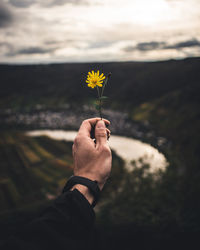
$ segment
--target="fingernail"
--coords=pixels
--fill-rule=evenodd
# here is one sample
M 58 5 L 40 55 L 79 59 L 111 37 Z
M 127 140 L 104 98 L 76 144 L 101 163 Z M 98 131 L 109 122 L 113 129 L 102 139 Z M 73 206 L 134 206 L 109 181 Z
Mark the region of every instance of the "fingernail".
M 96 127 L 101 128 L 105 128 L 105 123 L 104 122 L 100 120 L 100 121 L 97 122 Z

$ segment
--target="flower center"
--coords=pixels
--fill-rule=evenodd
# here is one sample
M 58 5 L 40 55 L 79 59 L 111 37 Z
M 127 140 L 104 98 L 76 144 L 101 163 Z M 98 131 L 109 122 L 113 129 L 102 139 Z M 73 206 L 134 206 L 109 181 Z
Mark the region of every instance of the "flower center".
M 97 82 L 96 78 L 95 80 L 94 78 L 92 81 L 93 84 L 96 84 Z

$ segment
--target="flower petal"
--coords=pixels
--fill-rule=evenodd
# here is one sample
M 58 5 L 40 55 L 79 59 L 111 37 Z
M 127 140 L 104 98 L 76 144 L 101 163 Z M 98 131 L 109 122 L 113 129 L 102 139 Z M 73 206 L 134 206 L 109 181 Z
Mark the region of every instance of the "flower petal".
M 103 82 L 105 81 L 102 81 L 106 78 L 102 72 L 100 76 L 100 72 L 98 69 L 96 72 L 93 70 L 90 72 L 89 70 L 87 77 L 86 82 L 88 86 L 88 87 L 93 88 L 98 87 L 96 86 L 101 87 L 103 86 Z

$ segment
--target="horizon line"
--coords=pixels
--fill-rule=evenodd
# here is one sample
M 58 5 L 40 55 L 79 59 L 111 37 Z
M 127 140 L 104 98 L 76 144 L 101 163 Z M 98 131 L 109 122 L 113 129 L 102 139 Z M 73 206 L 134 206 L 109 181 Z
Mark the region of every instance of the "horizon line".
M 192 56 L 194 57 L 190 57 L 172 58 L 160 60 L 136 60 L 118 61 L 90 61 L 76 62 L 72 61 L 72 62 L 67 61 L 53 62 L 17 62 L 11 63 L 13 62 L 0 62 L 0 66 L 19 66 L 44 65 L 50 65 L 69 64 L 101 64 L 120 63 L 151 63 L 162 62 L 177 61 L 181 61 L 189 59 L 200 59 L 200 56 Z

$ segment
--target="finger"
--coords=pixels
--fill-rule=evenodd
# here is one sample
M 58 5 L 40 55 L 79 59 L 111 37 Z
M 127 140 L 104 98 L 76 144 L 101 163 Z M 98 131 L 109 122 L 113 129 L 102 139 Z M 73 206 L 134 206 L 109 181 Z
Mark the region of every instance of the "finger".
M 111 134 L 111 131 L 107 128 L 106 127 L 107 134 Z
M 93 139 L 95 139 L 95 127 L 96 123 L 100 120 L 102 120 L 106 123 L 105 124 L 107 128 L 110 124 L 110 121 L 106 119 L 101 119 L 101 118 L 97 120 L 94 126 L 93 124 L 92 127 L 90 134 L 90 137 Z
M 109 140 L 111 133 L 111 131 L 110 130 L 106 128 L 107 136 L 107 140 Z
M 92 126 L 92 129 L 91 129 L 90 135 L 92 139 L 95 139 L 95 126 Z M 109 138 L 110 130 L 109 129 L 106 129 L 107 130 L 107 134 Z M 106 127 L 109 126 L 110 123 L 109 124 L 105 122 Z M 109 121 L 105 119 L 103 121 Z M 96 124 L 95 124 L 96 125 Z M 96 140 L 95 141 L 96 141 Z
M 101 145 L 103 145 L 107 143 L 107 130 L 105 124 L 103 120 L 99 120 L 101 121 L 98 121 L 95 127 L 95 131 L 96 145 L 97 147 Z
M 90 119 L 84 120 L 82 123 L 78 132 L 80 135 L 80 133 L 89 137 L 90 137 L 92 128 L 94 128 L 97 122 L 101 120 L 101 118 L 92 118 Z M 110 123 L 111 122 L 105 119 L 102 119 L 103 122 L 104 120 L 104 124 L 109 125 Z
M 110 130 L 106 128 L 107 136 L 107 140 L 109 140 L 111 133 L 111 131 Z M 96 140 L 94 136 L 93 138 L 95 139 L 94 142 L 96 145 Z

